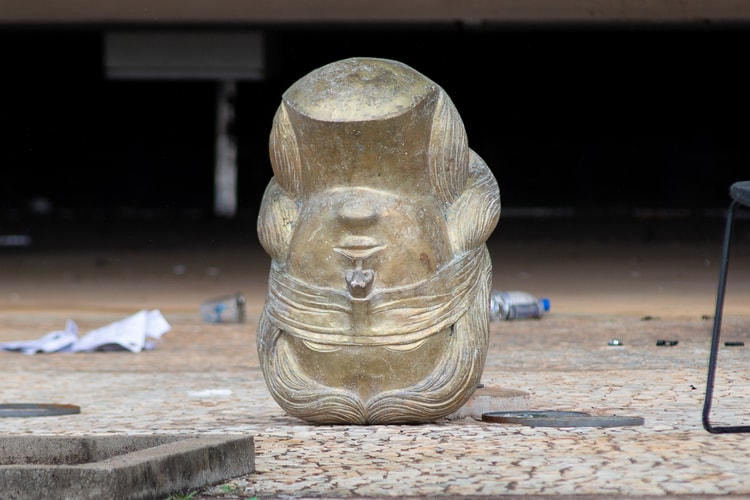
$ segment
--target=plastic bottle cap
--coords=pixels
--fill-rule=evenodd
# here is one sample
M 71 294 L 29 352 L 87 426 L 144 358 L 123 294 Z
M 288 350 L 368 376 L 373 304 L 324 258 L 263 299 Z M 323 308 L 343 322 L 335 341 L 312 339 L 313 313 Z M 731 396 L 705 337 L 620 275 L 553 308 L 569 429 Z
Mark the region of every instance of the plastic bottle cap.
M 541 298 L 540 301 L 542 305 L 545 312 L 549 311 L 551 306 L 550 301 L 548 298 Z

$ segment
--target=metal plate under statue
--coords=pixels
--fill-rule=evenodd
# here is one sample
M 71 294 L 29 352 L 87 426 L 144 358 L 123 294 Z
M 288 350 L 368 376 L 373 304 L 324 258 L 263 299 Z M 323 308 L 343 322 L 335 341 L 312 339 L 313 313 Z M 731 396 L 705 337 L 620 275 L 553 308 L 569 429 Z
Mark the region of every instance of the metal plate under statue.
M 270 135 L 270 152 L 274 175 L 264 194 L 257 229 L 262 246 L 272 258 L 267 299 L 258 329 L 257 346 L 265 381 L 274 399 L 289 414 L 313 423 L 385 424 L 434 421 L 459 409 L 471 397 L 483 371 L 488 345 L 491 262 L 485 243 L 500 218 L 500 197 L 497 182 L 483 160 L 469 149 L 461 117 L 442 88 L 413 69 L 392 59 L 350 58 L 321 67 L 294 83 L 283 95 Z

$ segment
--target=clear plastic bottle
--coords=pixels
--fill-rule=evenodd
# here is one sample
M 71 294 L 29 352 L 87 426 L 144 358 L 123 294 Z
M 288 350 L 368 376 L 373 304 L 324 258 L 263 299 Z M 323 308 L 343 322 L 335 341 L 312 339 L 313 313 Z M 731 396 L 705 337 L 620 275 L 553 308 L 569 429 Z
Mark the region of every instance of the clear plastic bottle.
M 496 321 L 511 320 L 533 318 L 541 318 L 546 312 L 550 310 L 550 302 L 548 298 L 538 298 L 531 294 L 521 291 L 492 291 L 490 298 L 490 321 Z
M 205 322 L 212 323 L 244 323 L 246 314 L 245 310 L 246 306 L 246 300 L 244 296 L 238 292 L 232 295 L 217 298 L 203 302 L 200 306 L 200 315 Z

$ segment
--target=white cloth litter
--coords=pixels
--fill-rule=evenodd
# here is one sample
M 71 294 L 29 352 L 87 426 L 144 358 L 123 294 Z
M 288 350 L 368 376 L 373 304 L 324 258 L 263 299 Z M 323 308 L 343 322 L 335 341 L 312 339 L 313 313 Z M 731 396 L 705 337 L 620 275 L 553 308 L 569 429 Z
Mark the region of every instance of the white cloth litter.
M 78 328 L 75 322 L 71 320 L 67 321 L 65 330 L 51 332 L 36 340 L 24 341 L 13 341 L 0 344 L 0 350 L 21 352 L 27 354 L 62 352 L 83 352 L 125 350 L 136 353 L 146 350 L 152 350 L 155 346 L 154 339 L 158 339 L 172 328 L 159 310 L 142 310 L 137 313 L 123 319 L 91 331 L 82 337 L 78 337 Z

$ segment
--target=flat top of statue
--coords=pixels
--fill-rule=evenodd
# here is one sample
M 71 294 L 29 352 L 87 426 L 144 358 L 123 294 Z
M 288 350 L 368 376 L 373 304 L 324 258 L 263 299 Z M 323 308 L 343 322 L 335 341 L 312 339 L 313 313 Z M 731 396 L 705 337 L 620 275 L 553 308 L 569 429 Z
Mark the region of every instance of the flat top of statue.
M 461 118 L 442 87 L 401 62 L 374 58 L 351 58 L 325 65 L 300 79 L 284 94 L 272 126 L 270 148 L 274 177 L 266 188 L 258 221 L 258 237 L 272 259 L 267 299 L 258 329 L 258 355 L 272 397 L 290 414 L 315 423 L 376 423 L 429 421 L 454 411 L 472 395 L 482 371 L 488 343 L 491 265 L 485 242 L 497 223 L 500 211 L 499 189 L 493 175 L 482 159 L 470 150 Z
M 316 120 L 329 121 L 363 121 L 379 119 L 399 115 L 411 109 L 419 102 L 437 92 L 437 86 L 431 81 L 408 66 L 391 60 L 372 58 L 351 58 L 324 66 L 312 72 L 291 86 L 283 95 L 284 100 L 298 111 Z

